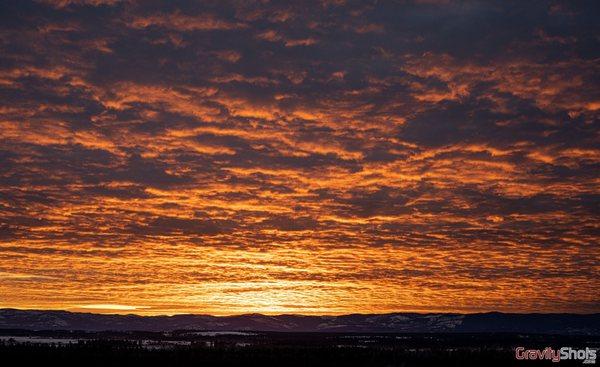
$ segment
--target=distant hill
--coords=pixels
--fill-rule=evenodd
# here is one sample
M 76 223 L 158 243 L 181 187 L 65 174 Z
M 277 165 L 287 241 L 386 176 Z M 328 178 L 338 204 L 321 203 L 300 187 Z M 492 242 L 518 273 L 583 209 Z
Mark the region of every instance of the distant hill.
M 240 331 L 320 332 L 396 332 L 400 333 L 421 332 L 447 332 L 451 333 L 484 332 L 498 332 L 560 334 L 600 335 L 600 314 L 517 314 L 495 313 L 463 314 L 428 314 L 406 313 L 376 314 L 354 314 L 339 316 L 268 315 L 254 314 L 221 317 L 206 315 L 146 316 L 132 315 L 113 315 L 59 311 L 51 311 L 0 309 L 0 329 L 55 330 L 114 331 L 162 331 L 183 330 Z

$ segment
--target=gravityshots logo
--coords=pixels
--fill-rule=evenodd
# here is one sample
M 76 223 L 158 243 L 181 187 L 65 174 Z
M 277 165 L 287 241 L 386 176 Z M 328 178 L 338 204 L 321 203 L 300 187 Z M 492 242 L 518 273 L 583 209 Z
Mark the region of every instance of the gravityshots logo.
M 596 349 L 589 348 L 581 349 L 576 349 L 569 347 L 564 347 L 558 350 L 548 347 L 542 350 L 534 349 L 526 349 L 523 347 L 517 347 L 515 350 L 515 358 L 518 360 L 550 360 L 557 363 L 566 360 L 579 360 L 583 361 L 583 364 L 596 364 Z

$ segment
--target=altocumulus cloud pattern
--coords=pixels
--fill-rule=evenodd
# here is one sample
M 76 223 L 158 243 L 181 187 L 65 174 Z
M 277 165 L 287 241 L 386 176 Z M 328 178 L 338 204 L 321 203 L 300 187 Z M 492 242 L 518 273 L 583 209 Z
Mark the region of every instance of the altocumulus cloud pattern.
M 599 3 L 595 1 L 263 1 L 7 0 L 0 3 L 0 277 L 1 307 L 86 309 L 96 305 L 151 314 L 186 312 L 225 314 L 245 312 L 338 313 L 404 311 L 509 311 L 600 312 L 599 263 L 600 154 Z

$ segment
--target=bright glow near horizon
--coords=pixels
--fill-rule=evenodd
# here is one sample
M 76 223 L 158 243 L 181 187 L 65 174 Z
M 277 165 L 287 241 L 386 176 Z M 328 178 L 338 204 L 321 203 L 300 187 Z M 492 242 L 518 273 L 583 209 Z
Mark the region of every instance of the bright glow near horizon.
M 73 308 L 103 310 L 125 311 L 134 310 L 146 309 L 150 307 L 142 306 L 135 306 L 115 304 L 89 304 L 85 305 L 78 305 Z

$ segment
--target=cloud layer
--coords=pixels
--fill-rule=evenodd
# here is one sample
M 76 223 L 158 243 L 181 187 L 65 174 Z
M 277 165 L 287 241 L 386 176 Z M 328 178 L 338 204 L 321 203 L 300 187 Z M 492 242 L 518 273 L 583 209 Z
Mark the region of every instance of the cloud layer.
M 88 304 L 146 305 L 140 313 L 216 313 L 268 312 L 326 313 L 412 311 L 509 311 L 600 312 L 600 247 L 600 83 L 598 5 L 595 1 L 479 2 L 428 1 L 366 2 L 337 1 L 293 2 L 213 1 L 19 0 L 0 3 L 0 291 L 4 307 L 70 308 Z

